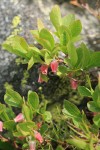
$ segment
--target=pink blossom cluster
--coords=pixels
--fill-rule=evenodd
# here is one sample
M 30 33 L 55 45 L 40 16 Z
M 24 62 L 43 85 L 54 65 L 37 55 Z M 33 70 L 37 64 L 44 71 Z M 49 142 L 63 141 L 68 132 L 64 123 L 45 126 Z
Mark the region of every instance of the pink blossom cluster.
M 44 64 L 40 67 L 39 71 L 40 70 L 38 81 L 40 83 L 42 83 L 44 81 L 41 75 L 41 74 L 46 75 L 47 75 L 49 66 L 45 64 Z M 59 61 L 55 60 L 50 63 L 50 67 L 53 73 L 56 73 L 58 68 L 58 62 Z

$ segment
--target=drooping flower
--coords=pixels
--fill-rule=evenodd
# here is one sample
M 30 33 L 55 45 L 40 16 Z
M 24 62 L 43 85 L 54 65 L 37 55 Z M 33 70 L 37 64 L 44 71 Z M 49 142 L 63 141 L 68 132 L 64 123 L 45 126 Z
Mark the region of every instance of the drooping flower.
M 48 69 L 48 65 L 44 64 L 40 67 L 40 69 L 41 73 L 47 75 Z
M 71 78 L 70 80 L 71 88 L 74 90 L 76 90 L 78 86 L 78 81 L 75 79 Z
M 3 123 L 4 122 L 0 121 L 0 132 L 4 131 L 3 130 Z
M 15 122 L 22 122 L 24 119 L 24 115 L 21 113 L 19 113 L 14 119 Z
M 34 137 L 41 143 L 43 143 L 43 138 L 39 132 L 38 131 L 34 131 Z
M 29 141 L 29 150 L 36 150 L 36 142 L 34 141 Z
M 38 82 L 41 83 L 43 82 L 43 80 L 41 76 L 41 74 L 39 74 Z
M 40 123 L 37 123 L 38 130 L 39 128 L 40 130 L 42 123 L 38 122 Z
M 52 72 L 56 73 L 58 68 L 58 62 L 59 61 L 56 60 L 52 61 L 50 65 Z

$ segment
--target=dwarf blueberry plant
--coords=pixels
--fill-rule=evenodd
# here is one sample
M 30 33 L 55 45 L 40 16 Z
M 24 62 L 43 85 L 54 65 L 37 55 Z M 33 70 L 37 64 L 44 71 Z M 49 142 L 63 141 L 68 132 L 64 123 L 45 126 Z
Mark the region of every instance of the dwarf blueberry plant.
M 38 83 L 39 82 L 41 83 L 48 80 L 48 73 L 50 69 L 51 72 L 60 76 L 65 76 L 70 79 L 71 88 L 75 90 L 78 88 L 78 92 L 83 96 L 91 98 L 91 100 L 87 104 L 87 109 L 91 112 L 93 117 L 92 122 L 89 121 L 84 111 L 80 111 L 75 105 L 67 100 L 64 101 L 64 107 L 62 111 L 57 110 L 59 119 L 59 123 L 54 121 L 50 112 L 46 110 L 46 104 L 42 105 L 42 102 L 39 103 L 38 95 L 34 92 L 30 91 L 28 92 L 27 101 L 23 96 L 23 98 L 16 92 L 12 89 L 8 88 L 4 97 L 5 103 L 8 105 L 0 104 L 0 130 L 1 134 L 0 138 L 2 142 L 11 142 L 14 148 L 28 149 L 32 150 L 39 149 L 53 150 L 51 149 L 62 150 L 67 149 L 68 145 L 72 149 L 76 148 L 86 150 L 100 150 L 100 130 L 99 132 L 100 124 L 100 73 L 98 79 L 98 85 L 93 90 L 89 76 L 87 78 L 88 87 L 82 86 L 78 86 L 78 82 L 76 78 L 77 74 L 82 75 L 83 72 L 86 75 L 89 70 L 94 67 L 100 67 L 100 52 L 96 52 L 89 50 L 83 42 L 76 46 L 76 42 L 80 40 L 81 38 L 80 34 L 82 29 L 81 21 L 75 19 L 75 16 L 72 14 L 62 17 L 59 8 L 56 4 L 52 9 L 50 13 L 50 19 L 55 29 L 53 32 L 48 30 L 39 18 L 37 22 L 38 30 L 31 30 L 31 33 L 37 42 L 42 46 L 41 51 L 33 45 L 29 45 L 24 38 L 18 35 L 11 35 L 3 44 L 3 48 L 21 57 L 22 57 L 24 63 L 28 64 L 28 70 L 32 67 L 34 63 L 40 63 Z M 13 113 L 13 107 L 18 108 L 18 113 Z M 56 143 L 55 148 L 53 145 Z

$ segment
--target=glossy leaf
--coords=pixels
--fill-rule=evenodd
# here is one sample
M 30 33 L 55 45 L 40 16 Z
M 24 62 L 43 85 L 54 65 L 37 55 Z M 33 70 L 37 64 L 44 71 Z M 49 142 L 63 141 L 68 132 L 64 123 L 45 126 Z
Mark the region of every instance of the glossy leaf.
M 33 66 L 34 62 L 34 58 L 32 56 L 28 63 L 28 69 L 27 67 L 28 70 Z
M 72 36 L 73 37 L 77 36 L 81 33 L 82 27 L 80 20 L 77 20 L 75 21 L 71 24 L 69 29 L 70 29 Z
M 68 26 L 74 22 L 75 20 L 75 15 L 73 14 L 68 14 L 68 15 L 63 17 L 62 20 L 62 24 L 66 26 Z
M 87 88 L 84 86 L 79 86 L 78 89 L 79 93 L 83 96 L 91 97 L 92 95 L 91 96 L 91 91 Z
M 97 106 L 100 108 L 100 87 L 98 85 L 95 89 L 95 90 L 92 97 Z
M 4 45 L 2 45 L 4 49 L 8 50 L 8 51 L 17 55 L 24 58 L 28 59 L 27 54 L 26 56 L 28 49 L 28 45 L 24 38 L 23 38 L 19 36 L 11 36 L 2 44 Z
M 64 150 L 64 148 L 60 145 L 58 146 L 57 146 L 56 150 Z
M 44 28 L 40 31 L 39 35 L 41 39 L 44 39 L 49 42 L 51 49 L 54 48 L 54 43 L 55 45 L 54 40 L 54 39 L 51 33 L 45 28 Z
M 46 122 L 50 123 L 52 120 L 52 116 L 50 112 L 49 111 L 45 111 L 43 114 L 43 117 Z
M 39 98 L 36 92 L 29 91 L 28 94 L 28 102 L 30 106 L 34 109 L 38 109 L 39 107 Z
M 57 31 L 58 29 L 58 28 L 62 23 L 61 15 L 60 10 L 60 9 L 56 4 L 52 9 L 50 13 L 50 19 L 52 23 L 56 29 Z
M 64 31 L 60 36 L 60 44 L 64 46 L 68 45 L 67 44 L 70 40 L 70 34 L 69 36 L 68 32 Z
M 23 104 L 22 108 L 22 112 L 24 116 L 27 121 L 31 121 L 33 117 L 33 114 L 31 109 L 28 105 L 24 104 Z
M 58 69 L 62 74 L 66 74 L 68 72 L 68 68 L 66 66 L 62 65 L 60 65 Z
M 15 91 L 11 89 L 7 89 L 6 93 L 4 97 L 5 102 L 9 105 L 12 106 L 17 107 L 21 107 L 23 103 L 23 100 L 19 93 L 18 93 Z
M 96 67 L 100 67 L 100 52 L 92 52 L 91 55 L 91 60 L 89 66 L 91 68 Z
M 23 122 L 25 123 L 20 123 L 17 125 L 17 129 L 19 133 L 20 132 L 23 136 L 28 136 L 29 135 L 30 137 L 30 134 L 35 127 L 35 124 L 32 122 Z
M 4 127 L 8 130 L 13 131 L 15 129 L 16 125 L 14 121 L 12 120 L 4 122 Z
M 96 115 L 93 119 L 93 121 L 95 124 L 96 125 L 97 125 L 99 129 L 100 127 L 100 114 Z
M 87 106 L 90 111 L 95 112 L 100 112 L 100 107 L 99 109 L 98 105 L 95 105 L 97 104 L 93 101 L 91 101 L 87 103 Z
M 66 100 L 64 102 L 65 113 L 69 116 L 73 118 L 77 118 L 81 119 L 81 114 L 78 108 L 72 103 Z
M 67 46 L 68 52 L 68 53 L 72 66 L 76 66 L 74 65 L 76 64 L 78 59 L 76 49 L 74 45 L 72 44 L 74 43 L 69 42 Z
M 45 134 L 45 133 L 48 129 L 48 124 L 45 123 L 45 125 L 44 123 L 40 129 L 40 131 L 41 135 Z
M 1 103 L 0 104 L 0 114 L 6 109 L 5 105 Z

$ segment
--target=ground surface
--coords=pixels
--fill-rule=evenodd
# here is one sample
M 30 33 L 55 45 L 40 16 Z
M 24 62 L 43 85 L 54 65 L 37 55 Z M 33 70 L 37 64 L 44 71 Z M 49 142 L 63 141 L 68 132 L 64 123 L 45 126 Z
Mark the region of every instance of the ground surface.
M 22 33 L 21 33 L 28 41 L 32 43 L 34 41 L 30 37 L 29 29 L 36 29 L 36 22 L 37 18 L 41 18 L 44 22 L 48 28 L 52 28 L 51 24 L 49 21 L 49 17 L 48 15 L 50 11 L 54 4 L 58 4 L 56 0 L 0 0 L 0 45 L 5 40 L 7 36 L 9 36 L 12 30 L 11 25 L 12 20 L 14 16 L 18 15 L 21 16 L 21 26 L 23 29 Z M 95 50 L 99 50 L 100 45 L 99 36 L 100 27 L 99 26 L 99 22 L 97 18 L 96 18 L 87 11 L 77 7 L 71 5 L 66 2 L 60 4 L 62 15 L 65 15 L 71 13 L 73 13 L 77 16 L 75 17 L 81 20 L 83 25 L 83 32 L 82 30 L 83 39 L 88 45 L 91 49 Z M 20 83 L 21 79 L 23 76 L 23 70 L 27 68 L 25 67 L 18 67 L 15 63 L 14 59 L 15 61 L 16 56 L 5 51 L 0 47 L 0 97 L 3 98 L 4 90 L 3 86 L 5 82 L 8 82 L 14 85 L 15 89 L 21 90 L 20 89 Z M 38 86 L 34 83 L 37 81 L 37 75 L 36 70 L 33 70 L 33 71 L 31 75 L 30 83 L 27 84 L 26 89 L 34 89 Z

